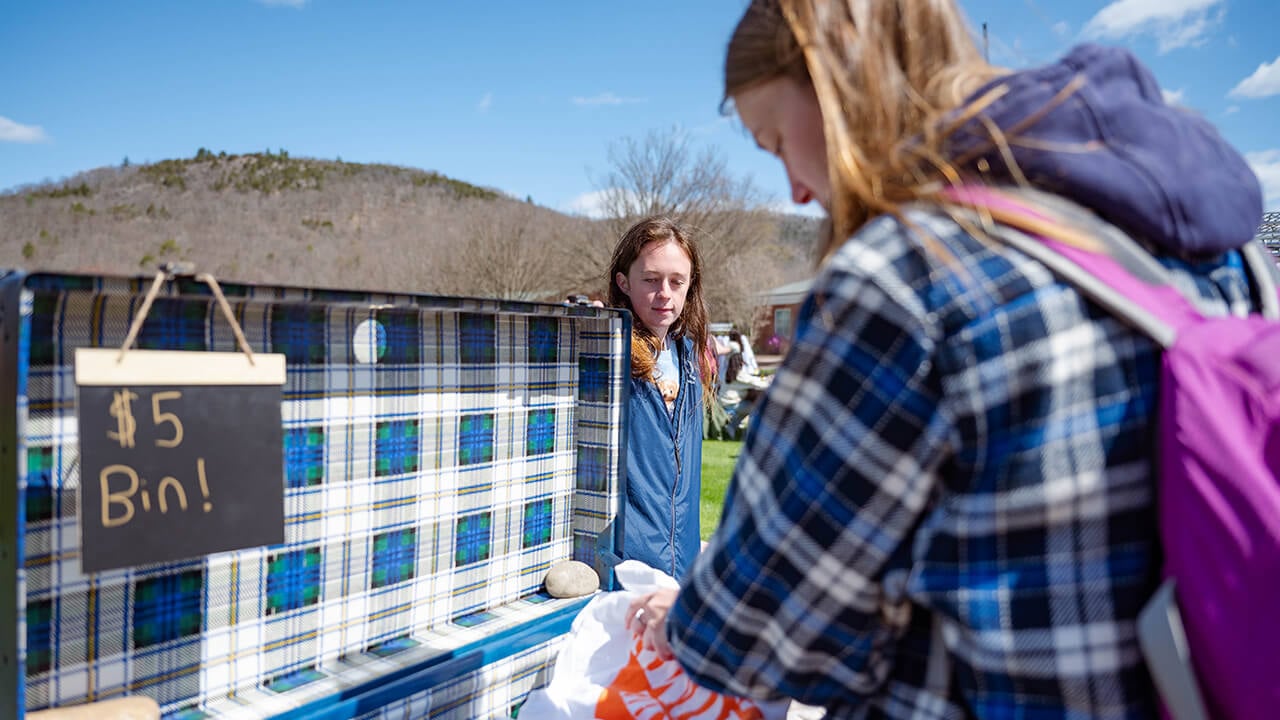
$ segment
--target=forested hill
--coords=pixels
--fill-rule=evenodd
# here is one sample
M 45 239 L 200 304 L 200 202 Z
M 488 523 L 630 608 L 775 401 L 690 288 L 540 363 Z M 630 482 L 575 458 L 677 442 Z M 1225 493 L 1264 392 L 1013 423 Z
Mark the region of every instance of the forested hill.
M 599 292 L 604 287 L 602 262 L 616 239 L 616 224 L 572 216 L 438 173 L 404 167 L 291 157 L 286 151 L 233 155 L 201 149 L 191 158 L 99 168 L 57 183 L 26 187 L 0 196 L 0 267 L 147 275 L 168 260 L 184 260 L 227 281 L 553 300 L 569 292 Z M 751 293 L 804 276 L 809 270 L 808 249 L 817 224 L 807 219 L 756 213 L 752 223 L 731 225 L 750 228 L 751 238 L 712 238 L 707 273 L 713 317 L 742 318 Z

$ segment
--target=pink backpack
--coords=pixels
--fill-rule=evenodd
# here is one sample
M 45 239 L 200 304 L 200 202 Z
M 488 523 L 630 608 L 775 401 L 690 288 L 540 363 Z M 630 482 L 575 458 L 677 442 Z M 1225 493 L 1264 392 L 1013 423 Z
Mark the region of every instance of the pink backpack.
M 1256 242 L 1242 249 L 1263 304 L 1263 314 L 1246 317 L 1204 317 L 1187 297 L 1167 283 L 1168 271 L 1133 241 L 1108 227 L 1100 236 L 1105 253 L 1054 239 L 1049 217 L 1029 207 L 1022 198 L 971 185 L 948 192 L 949 196 L 1033 237 L 1010 233 L 1000 239 L 1039 261 L 1109 313 L 1152 338 L 1163 348 L 1157 425 L 1158 509 L 1166 581 L 1139 617 L 1139 640 L 1167 713 L 1180 720 L 1280 717 L 1280 326 L 1273 260 Z

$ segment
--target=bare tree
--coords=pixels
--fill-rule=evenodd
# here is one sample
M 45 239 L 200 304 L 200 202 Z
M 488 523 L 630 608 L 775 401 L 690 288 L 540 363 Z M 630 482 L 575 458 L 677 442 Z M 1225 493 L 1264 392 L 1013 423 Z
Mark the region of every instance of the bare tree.
M 526 204 L 510 203 L 467 215 L 463 223 L 463 242 L 436 257 L 440 271 L 437 276 L 442 293 L 525 300 L 538 300 L 551 298 L 560 294 L 565 285 L 563 274 L 558 272 L 556 260 L 547 247 L 555 241 L 556 230 L 536 209 Z

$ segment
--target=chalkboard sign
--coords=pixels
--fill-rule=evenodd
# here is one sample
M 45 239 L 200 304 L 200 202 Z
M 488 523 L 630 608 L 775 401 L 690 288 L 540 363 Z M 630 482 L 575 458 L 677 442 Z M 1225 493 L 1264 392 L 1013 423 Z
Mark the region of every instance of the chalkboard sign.
M 84 573 L 191 558 L 224 551 L 283 543 L 284 533 L 281 402 L 285 371 L 284 355 L 231 353 L 90 349 L 76 350 L 77 411 L 80 446 L 80 519 Z

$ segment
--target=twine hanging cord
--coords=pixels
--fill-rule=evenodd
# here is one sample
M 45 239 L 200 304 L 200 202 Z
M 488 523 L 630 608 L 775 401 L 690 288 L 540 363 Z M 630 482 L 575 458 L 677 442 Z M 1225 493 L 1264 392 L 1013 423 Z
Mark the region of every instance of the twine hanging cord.
M 208 285 L 212 292 L 223 314 L 230 325 L 239 347 L 246 355 L 251 366 L 256 365 L 253 353 L 231 308 L 215 278 L 206 272 L 195 275 L 195 279 Z M 162 270 L 157 273 L 147 294 L 133 321 L 117 358 L 117 363 L 121 363 L 125 355 L 131 348 L 159 291 L 162 284 L 172 276 Z

